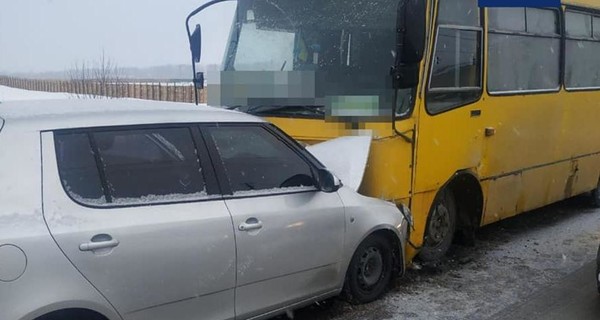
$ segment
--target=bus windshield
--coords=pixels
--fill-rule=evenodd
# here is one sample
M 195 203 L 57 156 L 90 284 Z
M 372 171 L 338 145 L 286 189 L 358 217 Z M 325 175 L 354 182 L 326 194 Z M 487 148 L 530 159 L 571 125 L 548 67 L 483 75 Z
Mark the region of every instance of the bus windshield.
M 321 107 L 342 102 L 368 105 L 374 109 L 391 108 L 393 95 L 390 72 L 395 60 L 395 29 L 398 0 L 360 0 L 356 1 L 334 0 L 239 0 L 237 11 L 220 78 L 221 92 L 218 96 L 222 105 L 241 105 L 254 106 L 277 105 L 281 111 L 280 105 L 309 106 Z M 240 84 L 247 85 L 247 90 L 225 90 L 230 84 L 240 89 Z

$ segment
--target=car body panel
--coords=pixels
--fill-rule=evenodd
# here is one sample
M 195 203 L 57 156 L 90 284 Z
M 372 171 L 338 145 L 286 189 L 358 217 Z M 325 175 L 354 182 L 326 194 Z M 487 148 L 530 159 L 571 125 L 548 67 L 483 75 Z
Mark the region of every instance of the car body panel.
M 56 310 L 78 308 L 93 310 L 111 320 L 220 318 L 234 318 L 236 286 L 239 302 L 237 318 L 266 318 L 337 294 L 342 290 L 345 274 L 353 254 L 361 241 L 377 230 L 387 230 L 397 236 L 403 253 L 408 231 L 407 223 L 398 209 L 390 203 L 362 196 L 344 186 L 332 194 L 316 191 L 270 196 L 273 201 L 264 202 L 264 196 L 238 198 L 212 199 L 206 201 L 114 208 L 94 208 L 82 206 L 71 199 L 62 186 L 58 172 L 53 130 L 94 127 L 184 123 L 265 123 L 260 119 L 240 113 L 173 103 L 122 100 L 108 101 L 56 101 L 8 103 L 0 104 L 0 118 L 5 119 L 0 138 L 0 245 L 12 245 L 23 251 L 27 262 L 23 274 L 14 281 L 0 282 L 0 320 L 30 320 Z M 99 233 L 108 233 L 121 243 L 107 252 L 83 252 L 78 247 Z M 255 235 L 238 231 L 237 225 L 252 215 L 260 215 L 265 227 Z M 277 300 L 277 293 L 288 298 Z M 283 255 L 292 259 L 276 260 Z
M 82 101 L 75 99 L 71 100 L 25 101 L 7 102 L 0 104 L 0 117 L 5 119 L 11 126 L 16 127 L 23 131 L 44 131 L 62 129 L 145 124 L 222 122 L 250 122 L 261 123 L 265 121 L 253 116 L 220 108 L 209 107 L 205 105 L 197 106 L 185 103 L 171 103 L 130 99 L 121 99 L 107 100 L 103 99 Z
M 339 196 L 344 204 L 346 212 L 346 219 L 353 222 L 347 223 L 345 235 L 344 258 L 345 258 L 344 265 L 348 266 L 353 254 L 363 240 L 375 232 L 380 231 L 388 231 L 393 233 L 399 241 L 401 257 L 403 259 L 400 271 L 404 271 L 405 265 L 404 254 L 409 233 L 409 227 L 408 222 L 393 203 L 379 200 L 361 195 L 346 187 L 342 187 L 338 191 Z M 339 285 L 342 286 L 344 278 L 342 278 Z M 410 211 L 404 214 L 410 215 Z
M 310 191 L 297 193 L 250 198 L 230 199 L 226 201 L 236 227 L 237 250 L 238 261 L 236 299 L 236 313 L 242 318 L 254 316 L 303 299 L 335 289 L 336 285 L 336 277 L 341 268 L 345 223 L 343 204 L 336 193 L 326 193 L 319 191 Z M 237 226 L 252 218 L 258 219 L 263 225 L 262 229 L 251 231 L 240 231 Z
M 40 135 L 34 132 L 24 133 L 7 123 L 0 135 L 0 195 L 0 245 L 10 245 L 19 248 L 26 257 L 26 265 L 21 276 L 13 281 L 0 281 L 0 319 L 13 320 L 31 320 L 42 315 L 56 310 L 70 308 L 86 308 L 101 313 L 110 320 L 122 319 L 108 302 L 67 260 L 50 235 L 46 226 L 42 212 Z M 0 260 L 0 270 L 4 263 Z
M 234 317 L 233 292 L 235 285 L 235 244 L 230 215 L 222 199 L 176 204 L 113 208 L 90 208 L 81 206 L 68 197 L 61 185 L 57 167 L 52 133 L 46 131 L 43 135 L 44 169 L 44 213 L 49 229 L 59 246 L 74 265 L 115 307 L 125 319 L 162 319 L 163 309 L 184 308 L 191 314 L 202 314 L 205 319 L 229 319 Z M 80 245 L 89 242 L 97 234 L 106 234 L 119 241 L 118 246 L 93 252 L 80 250 Z M 182 311 L 180 319 L 187 319 Z M 221 300 L 219 304 L 214 304 L 214 300 Z
M 334 139 L 305 147 L 313 155 L 341 180 L 344 181 L 344 185 L 356 191 L 359 189 L 362 181 L 367 163 L 372 138 L 369 136 L 348 136 Z M 340 155 L 349 155 L 342 157 Z

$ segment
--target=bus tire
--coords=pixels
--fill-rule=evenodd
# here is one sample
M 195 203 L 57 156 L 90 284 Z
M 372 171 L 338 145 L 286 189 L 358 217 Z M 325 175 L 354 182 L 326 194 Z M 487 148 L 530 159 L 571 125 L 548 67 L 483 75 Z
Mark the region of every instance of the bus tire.
M 592 191 L 591 195 L 592 205 L 596 208 L 600 208 L 600 184 L 597 188 Z
M 431 208 L 426 227 L 423 246 L 419 254 L 419 258 L 423 261 L 430 262 L 441 260 L 446 254 L 451 246 L 456 228 L 457 210 L 455 199 L 451 191 L 447 189 L 443 189 L 437 195 Z

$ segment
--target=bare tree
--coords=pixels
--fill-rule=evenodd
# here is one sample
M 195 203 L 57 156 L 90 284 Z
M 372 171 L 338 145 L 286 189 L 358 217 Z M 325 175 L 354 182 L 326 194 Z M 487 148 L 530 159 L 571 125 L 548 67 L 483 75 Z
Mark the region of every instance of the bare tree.
M 70 82 L 71 94 L 75 95 L 78 98 L 84 98 L 93 97 L 93 95 L 88 95 L 86 91 L 86 84 L 91 81 L 92 73 L 87 63 L 84 61 L 80 63 L 78 62 L 73 65 L 73 67 L 67 72 Z
M 98 63 L 94 69 L 94 80 L 99 84 L 100 90 L 99 95 L 101 96 L 118 98 L 122 96 L 121 88 L 123 83 L 122 78 L 122 72 L 118 67 L 111 59 L 106 57 L 103 51 Z
M 124 85 L 122 70 L 109 57 L 108 59 L 103 51 L 98 61 L 94 63 L 85 62 L 77 63 L 68 71 L 68 76 L 70 80 L 74 95 L 78 98 L 102 99 L 103 98 L 118 98 L 123 96 L 122 86 Z

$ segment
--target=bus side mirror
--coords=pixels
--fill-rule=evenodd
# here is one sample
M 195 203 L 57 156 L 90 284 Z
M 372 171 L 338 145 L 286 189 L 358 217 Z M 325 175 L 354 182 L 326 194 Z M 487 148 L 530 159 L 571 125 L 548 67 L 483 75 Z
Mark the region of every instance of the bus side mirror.
M 192 54 L 192 58 L 195 63 L 199 63 L 201 59 L 202 45 L 202 41 L 201 28 L 200 24 L 197 24 L 195 29 L 189 38 L 191 54 Z
M 195 77 L 194 79 L 194 83 L 198 89 L 204 89 L 204 81 L 205 83 L 204 73 L 202 72 L 197 72 Z
M 202 33 L 200 24 L 197 24 L 193 33 L 189 36 L 190 48 L 192 56 L 193 63 L 200 63 L 201 59 L 202 47 Z M 195 88 L 204 89 L 204 74 L 201 72 L 195 72 L 195 67 L 194 70 L 195 74 L 193 82 L 194 81 Z
M 396 61 L 395 65 L 392 69 L 392 74 L 394 82 L 394 87 L 398 89 L 415 87 L 418 83 L 419 77 L 419 65 L 423 57 L 425 45 L 426 5 L 426 1 L 420 0 L 404 0 L 399 3 L 397 14 L 396 31 Z

